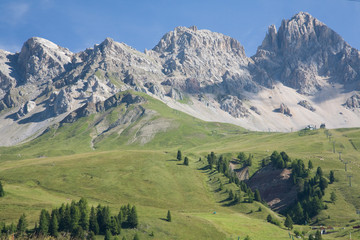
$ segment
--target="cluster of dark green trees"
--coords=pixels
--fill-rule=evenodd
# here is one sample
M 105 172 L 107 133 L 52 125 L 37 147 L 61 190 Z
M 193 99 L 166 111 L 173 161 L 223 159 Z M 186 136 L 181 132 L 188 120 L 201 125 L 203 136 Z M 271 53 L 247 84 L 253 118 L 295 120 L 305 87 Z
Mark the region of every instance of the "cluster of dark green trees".
M 320 213 L 320 211 L 326 207 L 323 203 L 322 199 L 325 194 L 325 190 L 328 186 L 328 181 L 323 175 L 322 169 L 318 166 L 316 174 L 313 178 L 298 178 L 297 183 L 298 189 L 298 196 L 297 200 L 294 205 L 288 211 L 289 215 L 291 216 L 295 223 L 302 224 L 310 223 L 310 219 Z
M 239 190 L 235 192 L 231 190 L 228 191 L 228 200 L 232 200 L 232 204 L 236 204 L 244 201 L 251 203 L 255 200 L 261 202 L 261 197 L 259 191 L 255 189 L 255 194 L 251 189 L 245 182 L 239 180 L 234 171 L 230 167 L 230 161 L 221 155 L 217 158 L 215 154 L 216 153 L 212 152 L 207 155 L 207 159 L 209 168 L 213 170 L 215 166 L 215 170 L 222 174 L 229 179 L 229 183 L 235 183 L 239 188 Z M 248 158 L 242 151 L 239 155 L 239 160 L 247 166 L 246 164 L 251 164 L 254 155 L 250 154 Z M 220 190 L 222 190 L 223 186 L 220 182 Z M 244 199 L 240 192 L 244 192 Z
M 270 163 L 275 167 L 281 169 L 289 167 L 292 171 L 291 179 L 293 183 L 297 185 L 298 193 L 297 200 L 286 212 L 289 223 L 293 221 L 298 224 L 309 223 L 311 218 L 317 215 L 320 211 L 326 207 L 323 203 L 322 199 L 325 194 L 325 190 L 328 185 L 328 180 L 323 175 L 322 167 L 318 167 L 314 177 L 310 178 L 311 169 L 313 169 L 313 164 L 310 159 L 308 163 L 308 168 L 306 168 L 305 163 L 300 159 L 293 160 L 284 152 L 279 153 L 275 150 L 268 159 L 263 159 L 262 166 L 265 166 Z M 330 183 L 334 183 L 335 179 L 334 172 L 330 170 Z
M 54 209 L 50 212 L 44 209 L 41 211 L 38 224 L 37 222 L 33 230 L 28 230 L 28 233 L 38 236 L 47 236 L 58 237 L 60 232 L 71 234 L 71 238 L 80 239 L 84 239 L 86 235 L 88 239 L 94 239 L 96 235 L 116 235 L 120 234 L 122 228 L 136 228 L 138 225 L 138 219 L 136 207 L 129 204 L 126 206 L 122 206 L 118 214 L 114 216 L 111 215 L 109 207 L 98 205 L 96 208 L 92 206 L 89 212 L 89 207 L 86 199 L 82 198 L 78 202 L 72 201 L 71 204 L 62 204 L 60 208 Z M 9 234 L 16 233 L 18 236 L 24 234 L 27 229 L 27 223 L 24 213 L 20 218 L 17 226 L 16 227 L 12 224 L 7 226 L 4 224 L 0 224 L 0 229 L 3 234 Z
M 246 154 L 244 152 L 240 152 L 238 156 L 238 160 L 243 166 L 244 167 L 248 166 L 252 166 L 253 155 L 250 153 L 247 158 Z
M 278 169 L 288 168 L 292 169 L 291 179 L 293 183 L 297 185 L 298 193 L 296 202 L 284 212 L 287 216 L 289 227 L 293 221 L 298 224 L 309 223 L 311 218 L 317 215 L 320 211 L 327 207 L 323 203 L 322 199 L 325 194 L 325 190 L 328 185 L 328 180 L 323 175 L 322 167 L 318 167 L 314 177 L 310 179 L 310 173 L 313 168 L 313 164 L 310 159 L 308 163 L 308 168 L 306 168 L 305 163 L 300 159 L 293 160 L 284 152 L 279 153 L 275 150 L 270 157 L 266 158 L 261 161 L 261 166 L 264 167 L 269 164 Z M 329 180 L 332 184 L 335 180 L 334 171 L 330 171 Z M 336 199 L 335 193 L 331 195 L 333 203 Z
M 180 161 L 182 160 L 182 155 L 181 150 L 178 150 L 177 155 L 177 160 Z M 187 157 L 185 157 L 183 163 L 184 165 L 188 166 L 189 164 L 189 158 Z

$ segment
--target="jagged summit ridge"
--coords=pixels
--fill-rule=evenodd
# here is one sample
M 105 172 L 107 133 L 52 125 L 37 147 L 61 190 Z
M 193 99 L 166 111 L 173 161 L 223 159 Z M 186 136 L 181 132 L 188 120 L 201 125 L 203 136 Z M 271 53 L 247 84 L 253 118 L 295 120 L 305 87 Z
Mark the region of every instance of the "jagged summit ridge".
M 283 20 L 278 30 L 274 26 L 270 26 L 262 44 L 258 49 L 256 54 L 252 57 L 256 66 L 254 75 L 258 75 L 258 81 L 262 83 L 272 83 L 278 80 L 290 87 L 297 89 L 300 93 L 309 94 L 313 94 L 320 90 L 325 83 L 337 83 L 346 84 L 359 82 L 360 78 L 360 64 L 359 51 L 351 47 L 335 32 L 318 20 L 307 13 L 301 12 L 288 20 Z M 323 79 L 329 79 L 324 83 Z
M 360 116 L 358 107 L 344 107 L 344 103 L 360 90 L 360 54 L 331 29 L 308 13 L 300 12 L 290 19 L 282 21 L 281 26 L 277 29 L 274 25 L 270 26 L 262 43 L 253 57 L 247 57 L 239 41 L 223 34 L 200 29 L 195 26 L 189 27 L 178 27 L 164 35 L 155 47 L 142 53 L 124 43 L 119 43 L 108 37 L 99 44 L 78 53 L 73 53 L 45 39 L 34 37 L 26 41 L 20 53 L 13 54 L 5 51 L 0 51 L 0 133 L 7 137 L 7 143 L 0 141 L 0 145 L 17 143 L 52 124 L 60 121 L 70 113 L 85 105 L 104 101 L 120 91 L 133 90 L 146 93 L 161 100 L 170 106 L 189 113 L 201 119 L 234 123 L 256 130 L 270 129 L 288 131 L 292 128 L 297 129 L 317 121 L 332 119 L 327 126 L 336 127 L 360 122 Z M 283 103 L 292 112 L 286 116 L 276 111 Z M 21 128 L 26 129 L 26 134 L 18 135 Z M 323 111 L 330 104 L 334 109 Z M 334 117 L 339 112 L 343 113 L 341 117 Z M 189 103 L 180 105 L 179 101 Z
M 23 81 L 35 82 L 36 81 L 42 81 L 47 79 L 51 79 L 57 76 L 66 70 L 66 65 L 71 63 L 72 58 L 74 54 L 67 49 L 61 47 L 45 39 L 37 37 L 34 37 L 27 40 L 24 44 L 18 56 L 18 61 L 19 71 Z

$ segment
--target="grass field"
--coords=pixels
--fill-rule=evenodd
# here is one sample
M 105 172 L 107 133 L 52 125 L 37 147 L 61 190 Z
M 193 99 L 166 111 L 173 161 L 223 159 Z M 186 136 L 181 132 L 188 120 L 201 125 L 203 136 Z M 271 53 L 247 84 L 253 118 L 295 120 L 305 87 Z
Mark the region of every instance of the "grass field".
M 226 183 L 225 177 L 203 168 L 206 164 L 197 160 L 212 151 L 218 155 L 223 154 L 229 157 L 234 157 L 241 151 L 254 154 L 253 166 L 249 169 L 251 174 L 257 171 L 262 158 L 270 155 L 274 150 L 285 151 L 294 159 L 312 160 L 315 167 L 321 166 L 326 177 L 331 169 L 335 171 L 336 182 L 328 187 L 325 198 L 328 208 L 317 217 L 322 224 L 335 227 L 335 232 L 324 236 L 324 239 L 347 239 L 351 230 L 353 239 L 360 239 L 360 231 L 352 231 L 351 227 L 360 224 L 356 209 L 360 209 L 360 181 L 358 177 L 360 172 L 359 148 L 360 129 L 346 129 L 330 130 L 333 139 L 329 140 L 323 130 L 307 132 L 279 133 L 269 133 L 249 132 L 237 126 L 226 124 L 204 122 L 172 109 L 157 101 L 147 97 L 148 101 L 143 107 L 157 111 L 157 118 L 163 118 L 172 122 L 173 126 L 166 131 L 157 133 L 152 140 L 142 145 L 137 142 L 129 144 L 128 140 L 135 134 L 131 128 L 136 127 L 136 122 L 120 135 L 114 133 L 95 144 L 95 150 L 91 148 L 90 141 L 91 126 L 96 116 L 84 118 L 73 124 L 66 124 L 58 129 L 54 127 L 37 139 L 19 146 L 8 148 L 0 148 L 0 178 L 4 185 L 6 196 L 0 199 L 0 221 L 16 222 L 20 215 L 25 212 L 32 228 L 42 208 L 50 209 L 85 196 L 91 205 L 103 204 L 110 206 L 114 214 L 119 211 L 120 206 L 129 203 L 137 206 L 141 226 L 137 230 L 126 230 L 121 233 L 131 239 L 135 231 L 139 233 L 141 239 L 231 239 L 244 238 L 247 234 L 253 239 L 289 239 L 288 230 L 266 222 L 266 215 L 275 213 L 258 203 L 243 203 L 233 206 L 226 206 L 227 192 L 218 190 L 219 184 L 218 178 L 224 183 L 226 189 L 234 189 L 235 185 Z M 175 160 L 177 149 L 190 158 L 190 166 L 185 166 Z M 335 192 L 338 199 L 335 204 L 329 202 L 331 190 Z M 174 220 L 170 223 L 163 220 L 170 209 Z M 308 226 L 295 226 L 299 231 L 315 232 Z M 338 151 L 342 151 L 342 160 L 348 162 L 346 173 L 342 162 L 339 158 Z M 348 174 L 352 174 L 352 187 L 349 187 Z M 333 141 L 335 141 L 335 153 L 333 153 Z M 112 113 L 110 118 L 116 118 L 116 114 Z M 154 231 L 154 238 L 148 235 Z M 258 212 L 260 205 L 263 210 Z

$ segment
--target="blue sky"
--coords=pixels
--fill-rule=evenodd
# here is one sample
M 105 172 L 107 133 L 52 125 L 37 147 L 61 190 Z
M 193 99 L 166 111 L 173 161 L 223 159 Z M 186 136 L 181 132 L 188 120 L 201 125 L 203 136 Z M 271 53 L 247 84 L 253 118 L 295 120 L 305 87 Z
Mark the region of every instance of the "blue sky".
M 196 25 L 200 29 L 207 29 L 228 35 L 238 40 L 243 45 L 248 56 L 253 55 L 263 39 L 269 25 L 275 24 L 278 29 L 282 19 L 290 18 L 299 11 L 308 12 L 326 24 L 341 35 L 349 44 L 360 50 L 360 1 L 352 0 L 275 0 L 271 1 L 267 0 L 185 0 L 179 1 L 163 0 L 27 0 L 0 0 L 0 48 L 13 52 L 20 51 L 22 45 L 29 37 L 36 36 L 45 38 L 74 52 L 78 52 L 103 41 L 106 37 L 110 37 L 117 41 L 125 43 L 141 51 L 153 48 L 164 34 L 178 26 L 189 26 Z

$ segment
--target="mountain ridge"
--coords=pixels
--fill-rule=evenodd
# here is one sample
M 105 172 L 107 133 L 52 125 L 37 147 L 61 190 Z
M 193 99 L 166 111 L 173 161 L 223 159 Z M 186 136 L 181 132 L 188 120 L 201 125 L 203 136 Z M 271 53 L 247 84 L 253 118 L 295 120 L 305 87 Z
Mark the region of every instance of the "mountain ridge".
M 318 124 L 328 122 L 329 127 L 359 126 L 360 110 L 357 95 L 360 88 L 360 52 L 349 45 L 335 32 L 308 13 L 300 12 L 288 20 L 283 20 L 279 29 L 271 25 L 255 55 L 247 57 L 244 49 L 240 42 L 228 36 L 207 30 L 199 30 L 196 26 L 188 27 L 178 27 L 164 35 L 153 49 L 140 52 L 130 46 L 107 38 L 101 43 L 78 53 L 74 53 L 45 39 L 34 37 L 27 40 L 19 53 L 0 52 L 0 132 L 12 140 L 6 140 L 11 145 L 21 142 L 35 133 L 31 128 L 38 131 L 60 121 L 72 112 L 88 103 L 95 103 L 106 100 L 118 92 L 132 90 L 146 93 L 164 102 L 169 106 L 204 120 L 226 122 L 236 124 L 252 130 L 290 131 L 290 129 L 300 129 L 309 124 Z M 11 134 L 11 127 L 30 131 L 27 135 Z M 305 102 L 317 111 L 310 111 L 297 103 Z M 276 110 L 285 105 L 291 114 L 284 114 Z M 0 141 L 0 145 L 8 144 Z

